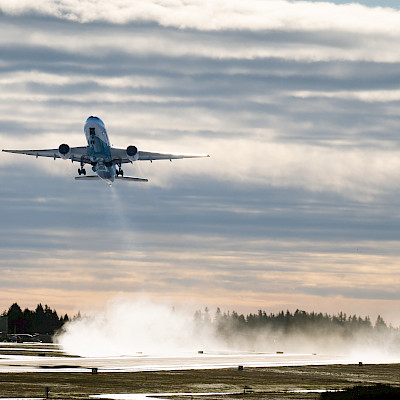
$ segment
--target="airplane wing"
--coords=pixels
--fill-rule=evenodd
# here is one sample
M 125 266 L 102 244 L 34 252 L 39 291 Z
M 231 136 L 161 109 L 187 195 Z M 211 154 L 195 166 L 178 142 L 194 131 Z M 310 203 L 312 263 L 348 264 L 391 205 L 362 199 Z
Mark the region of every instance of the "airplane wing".
M 209 155 L 180 154 L 148 152 L 143 151 L 138 151 L 138 160 L 145 160 L 149 161 L 160 160 L 168 160 L 188 158 L 194 158 L 209 157 Z M 60 158 L 59 149 L 44 149 L 42 150 L 2 150 L 5 152 L 28 155 L 35 156 L 36 158 L 41 157 L 47 157 L 55 159 Z M 82 147 L 74 147 L 70 148 L 70 154 L 67 159 L 78 162 L 92 163 L 87 154 L 87 146 Z M 117 164 L 129 163 L 131 162 L 128 157 L 126 149 L 116 148 L 110 147 L 111 153 L 112 161 Z
M 31 150 L 1 150 L 5 152 L 28 155 L 35 156 L 36 158 L 41 157 L 48 157 L 56 159 L 57 158 L 61 158 L 59 154 L 59 148 L 55 149 Z M 78 162 L 84 161 L 85 163 L 90 161 L 87 155 L 87 147 L 85 146 L 83 147 L 74 147 L 70 148 L 70 156 L 67 158 Z
M 209 157 L 209 155 L 181 154 L 166 153 L 162 153 L 142 151 L 139 150 L 138 153 L 139 153 L 137 161 L 145 161 L 164 160 L 168 160 L 172 161 L 174 159 L 194 158 Z M 129 163 L 131 162 L 127 156 L 126 149 L 116 148 L 111 147 L 111 154 L 113 161 L 117 161 L 121 163 Z

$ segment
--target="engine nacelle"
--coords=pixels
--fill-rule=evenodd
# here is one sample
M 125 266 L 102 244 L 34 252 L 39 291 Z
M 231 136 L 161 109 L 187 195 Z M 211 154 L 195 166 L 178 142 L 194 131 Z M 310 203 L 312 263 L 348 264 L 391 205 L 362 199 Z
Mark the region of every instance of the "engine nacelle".
M 136 146 L 128 146 L 126 151 L 128 159 L 132 162 L 138 160 L 139 156 L 139 152 Z
M 59 147 L 58 152 L 60 157 L 65 160 L 70 158 L 71 151 L 70 147 L 66 144 L 61 144 Z

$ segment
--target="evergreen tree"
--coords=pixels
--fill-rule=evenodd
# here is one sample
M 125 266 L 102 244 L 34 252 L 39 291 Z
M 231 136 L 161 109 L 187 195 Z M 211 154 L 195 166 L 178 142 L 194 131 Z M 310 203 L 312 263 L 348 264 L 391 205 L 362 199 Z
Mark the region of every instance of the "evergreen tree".
M 382 317 L 379 314 L 375 323 L 375 329 L 379 331 L 383 331 L 388 329 L 388 328 Z
M 13 303 L 9 309 L 7 314 L 8 318 L 9 330 L 10 333 L 23 333 L 23 313 L 20 307 L 17 303 Z
M 42 304 L 40 304 L 42 303 L 38 304 L 35 311 L 34 324 L 36 333 L 42 333 L 40 334 L 46 333 L 45 330 L 46 330 L 45 323 L 45 313 Z
M 30 333 L 30 334 L 34 333 L 34 312 L 26 308 L 23 313 L 23 321 L 22 332 L 20 333 Z

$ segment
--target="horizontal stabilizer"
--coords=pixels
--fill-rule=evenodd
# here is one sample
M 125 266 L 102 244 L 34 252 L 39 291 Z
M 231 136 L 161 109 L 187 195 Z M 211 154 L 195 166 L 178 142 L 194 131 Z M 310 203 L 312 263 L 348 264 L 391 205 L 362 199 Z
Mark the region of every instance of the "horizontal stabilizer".
M 116 176 L 115 179 L 116 180 L 134 181 L 139 182 L 148 182 L 148 179 L 142 178 L 130 177 L 126 177 Z M 84 175 L 80 176 L 75 177 L 75 180 L 98 180 L 102 179 L 98 176 L 96 175 L 91 175 L 87 176 Z
M 143 178 L 129 177 L 125 177 L 117 176 L 116 175 L 115 180 L 124 180 L 133 181 L 144 182 L 148 182 L 148 179 Z
M 96 175 L 87 176 L 83 175 L 84 176 L 79 176 L 75 177 L 75 180 L 100 180 L 100 177 Z

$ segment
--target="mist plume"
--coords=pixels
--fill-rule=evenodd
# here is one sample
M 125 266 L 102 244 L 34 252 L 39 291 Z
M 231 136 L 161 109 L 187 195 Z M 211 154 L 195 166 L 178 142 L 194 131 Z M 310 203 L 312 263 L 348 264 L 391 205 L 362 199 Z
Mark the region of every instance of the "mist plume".
M 208 352 L 259 352 L 274 353 L 278 351 L 296 354 L 316 353 L 341 357 L 349 362 L 364 362 L 379 363 L 400 361 L 400 330 L 389 327 L 379 317 L 374 327 L 370 322 L 368 316 L 364 319 L 342 315 L 332 317 L 320 314 L 310 314 L 297 310 L 294 314 L 284 313 L 266 315 L 261 312 L 245 317 L 234 312 L 222 314 L 218 309 L 216 313 L 198 311 L 194 313 L 189 308 L 175 307 L 169 304 L 155 302 L 145 298 L 130 300 L 120 296 L 110 301 L 103 312 L 71 321 L 65 324 L 63 332 L 55 338 L 67 353 L 82 356 L 102 357 L 107 356 L 130 356 L 139 354 L 173 354 L 192 353 L 201 350 Z M 268 321 L 261 324 L 261 320 Z M 270 323 L 275 320 L 279 323 Z
M 122 297 L 118 297 L 109 302 L 105 310 L 92 316 L 84 317 L 70 322 L 65 325 L 64 332 L 57 336 L 57 340 L 68 353 L 84 356 L 110 356 L 133 355 L 138 353 L 151 354 L 172 354 L 197 351 L 206 347 L 221 348 L 222 344 L 218 341 L 210 328 L 203 324 L 201 327 L 197 326 L 192 313 L 184 308 L 177 308 L 167 304 L 157 303 L 145 298 L 134 300 L 127 300 Z

